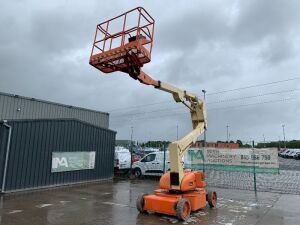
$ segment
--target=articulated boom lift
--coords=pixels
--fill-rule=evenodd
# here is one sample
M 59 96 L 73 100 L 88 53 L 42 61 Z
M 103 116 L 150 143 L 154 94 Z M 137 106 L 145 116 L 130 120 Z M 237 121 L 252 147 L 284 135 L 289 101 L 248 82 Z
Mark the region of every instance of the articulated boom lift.
M 205 105 L 203 101 L 198 99 L 197 96 L 184 90 L 179 89 L 169 84 L 155 80 L 141 70 L 143 65 L 151 61 L 151 54 L 153 42 L 154 20 L 142 7 L 138 7 L 102 23 L 97 25 L 95 37 L 89 63 L 96 68 L 105 73 L 109 73 L 119 71 L 129 74 L 132 78 L 144 84 L 153 86 L 158 89 L 172 94 L 175 101 L 183 103 L 190 111 L 193 130 L 180 140 L 172 142 L 169 146 L 170 162 L 170 171 L 165 173 L 160 180 L 160 189 L 156 190 L 154 194 L 150 195 L 142 194 L 137 200 L 137 209 L 141 212 L 151 211 L 176 216 L 185 221 L 189 216 L 191 212 L 205 207 L 207 201 L 211 207 L 216 207 L 217 197 L 216 192 L 210 192 L 205 189 L 204 173 L 199 171 L 184 170 L 181 161 L 183 155 L 196 140 L 198 136 L 206 130 L 207 125 Z

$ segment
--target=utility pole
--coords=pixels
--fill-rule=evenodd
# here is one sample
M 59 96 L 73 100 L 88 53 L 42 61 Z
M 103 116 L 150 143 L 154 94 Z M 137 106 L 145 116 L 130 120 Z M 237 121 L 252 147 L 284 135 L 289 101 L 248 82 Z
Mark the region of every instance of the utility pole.
M 253 182 L 254 184 L 254 188 L 256 202 L 257 200 L 257 189 L 256 174 L 256 156 L 254 147 L 255 145 L 253 140 L 252 143 L 252 152 L 253 156 L 252 154 L 253 160 L 253 176 L 254 182 Z
M 132 160 L 133 146 L 132 142 L 133 134 L 133 126 L 131 126 L 131 138 L 130 149 L 130 153 L 131 157 L 129 158 L 131 158 L 130 165 L 130 174 L 132 174 Z
M 204 130 L 204 149 L 206 146 L 206 130 Z M 203 93 L 204 102 L 206 99 L 206 90 L 203 89 L 202 91 Z
M 205 152 L 206 142 L 206 130 L 204 130 L 204 139 L 203 143 L 204 141 L 203 145 L 204 147 L 202 151 L 204 157 L 205 153 L 204 150 Z M 205 102 L 206 99 L 206 90 L 204 89 L 202 90 L 203 94 L 203 98 Z M 203 172 L 205 172 L 205 158 L 203 158 Z
M 177 141 L 178 139 L 178 123 L 177 125 Z
M 227 148 L 229 146 L 228 142 L 229 144 L 229 125 L 226 126 L 227 132 Z
M 285 125 L 283 123 L 282 127 L 283 131 L 284 143 L 284 147 L 286 150 L 286 145 L 285 132 Z
M 266 148 L 265 135 L 263 133 L 264 146 L 264 148 Z
M 149 131 L 149 136 L 148 147 L 152 147 L 150 141 L 151 143 L 151 131 Z

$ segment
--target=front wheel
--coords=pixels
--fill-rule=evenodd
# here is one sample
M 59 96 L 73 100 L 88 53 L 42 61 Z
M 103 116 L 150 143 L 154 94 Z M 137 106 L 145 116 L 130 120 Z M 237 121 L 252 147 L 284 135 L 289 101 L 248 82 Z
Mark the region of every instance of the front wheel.
M 141 169 L 140 168 L 136 168 L 135 167 L 134 172 L 135 177 L 140 178 L 142 175 Z
M 144 203 L 144 197 L 148 194 L 140 194 L 137 199 L 136 202 L 136 206 L 137 210 L 141 213 L 145 213 L 147 211 L 145 210 L 144 209 L 144 205 L 145 201 Z
M 177 202 L 176 209 L 176 214 L 179 219 L 184 221 L 188 219 L 190 215 L 191 211 L 191 207 L 190 203 L 187 199 L 183 198 L 181 199 Z
M 217 203 L 217 193 L 213 191 L 208 191 L 207 196 L 206 196 L 208 204 L 209 204 L 210 208 L 212 208 L 216 207 Z

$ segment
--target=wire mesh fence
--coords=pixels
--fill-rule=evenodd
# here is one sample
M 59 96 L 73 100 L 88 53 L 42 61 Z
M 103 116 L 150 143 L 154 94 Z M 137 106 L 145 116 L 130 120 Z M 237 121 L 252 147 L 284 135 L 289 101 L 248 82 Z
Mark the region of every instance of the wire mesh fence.
M 256 187 L 258 191 L 273 192 L 295 194 L 300 194 L 300 171 L 290 170 L 280 170 L 279 174 L 256 174 Z M 230 188 L 248 190 L 254 190 L 255 188 L 254 174 L 252 173 L 239 172 L 217 171 L 206 171 L 206 179 L 208 186 L 226 188 Z
M 300 171 L 290 170 L 280 170 L 279 174 L 256 174 L 256 185 L 257 191 L 272 192 L 283 193 L 296 194 L 300 194 Z M 206 176 L 206 180 L 208 187 L 215 187 L 232 189 L 251 190 L 255 190 L 254 174 L 252 173 L 239 172 L 229 171 L 212 171 L 208 170 L 205 172 Z M 115 174 L 115 179 L 129 179 L 152 180 L 159 181 L 161 176 L 142 176 L 138 178 L 136 177 L 130 177 L 128 173 L 119 173 Z
M 215 170 L 211 168 L 206 168 L 205 171 L 206 177 L 206 181 L 209 187 L 229 188 L 235 189 L 250 190 L 254 190 L 268 192 L 286 193 L 293 194 L 300 194 L 300 160 L 283 158 L 279 158 L 279 173 L 253 173 L 256 171 L 254 170 L 250 172 L 240 171 L 229 171 Z M 143 175 L 143 174 L 139 177 L 129 175 L 132 174 L 128 171 L 125 173 L 116 173 L 114 178 L 121 179 L 149 179 L 159 181 L 160 177 L 163 173 L 157 173 L 155 176 L 151 175 Z

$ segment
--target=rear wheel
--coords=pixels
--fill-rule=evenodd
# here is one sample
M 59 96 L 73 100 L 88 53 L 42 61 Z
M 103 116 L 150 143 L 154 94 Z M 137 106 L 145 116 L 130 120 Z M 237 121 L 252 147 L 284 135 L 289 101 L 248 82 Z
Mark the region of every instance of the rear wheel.
M 144 210 L 144 197 L 148 194 L 140 194 L 137 199 L 136 202 L 136 206 L 137 210 L 141 213 L 144 213 L 148 211 Z
M 138 178 L 140 178 L 142 175 L 142 173 L 140 168 L 135 168 L 134 171 L 134 175 Z
M 213 191 L 208 191 L 207 196 L 207 201 L 208 203 L 211 208 L 216 207 L 217 203 L 217 193 Z
M 177 202 L 176 209 L 176 213 L 177 217 L 181 220 L 185 220 L 184 221 L 188 219 L 190 215 L 191 211 L 191 207 L 190 203 L 187 199 L 183 198 L 181 199 Z

